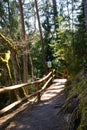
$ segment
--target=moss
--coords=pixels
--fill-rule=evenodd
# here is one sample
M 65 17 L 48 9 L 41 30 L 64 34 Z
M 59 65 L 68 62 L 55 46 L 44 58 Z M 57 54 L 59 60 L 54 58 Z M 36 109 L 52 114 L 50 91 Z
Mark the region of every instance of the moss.
M 4 58 L 0 56 L 0 67 L 4 68 L 3 67 L 7 70 L 7 71 L 9 78 L 12 84 L 12 78 L 10 69 L 9 64 L 10 55 L 10 51 L 9 50 L 6 54 L 5 52 L 5 58 Z
M 79 100 L 78 109 L 79 107 L 78 111 L 81 115 L 80 123 L 77 129 L 75 130 L 87 130 L 87 79 L 83 77 L 85 76 L 81 75 L 83 74 L 83 71 L 79 73 L 76 77 L 66 84 L 65 89 L 66 90 L 68 94 L 67 95 L 67 99 L 63 107 L 65 111 L 67 109 L 68 105 L 69 102 L 71 98 L 72 98 L 76 95 L 77 95 Z
M 65 85 L 65 92 L 67 96 L 72 87 L 72 80 L 68 80 Z
M 79 75 L 78 73 L 74 78 L 70 79 L 66 82 L 65 88 L 65 92 L 69 94 L 67 95 L 70 95 L 70 97 L 75 95 L 79 93 L 80 91 L 84 90 L 84 87 L 86 83 L 86 81 L 83 75 L 83 71 L 81 71 L 80 73 L 79 71 Z
M 87 107 L 83 107 L 85 108 L 82 108 L 81 113 L 82 115 L 81 118 L 82 116 L 80 124 L 77 130 L 87 130 Z
M 68 86 L 68 98 L 72 98 L 73 96 L 81 94 L 86 88 L 87 81 L 84 79 L 83 78 L 80 82 L 73 84 L 70 86 Z
M 82 116 L 81 115 L 82 119 L 81 117 L 81 122 L 77 130 L 87 130 L 87 89 L 85 89 L 79 96 L 80 101 L 79 106 L 79 111 L 81 112 Z

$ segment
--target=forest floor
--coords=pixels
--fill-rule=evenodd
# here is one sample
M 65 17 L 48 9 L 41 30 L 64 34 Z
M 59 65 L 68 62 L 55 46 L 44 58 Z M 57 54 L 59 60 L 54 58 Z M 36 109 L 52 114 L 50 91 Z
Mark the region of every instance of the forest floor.
M 66 81 L 67 80 L 61 79 L 56 79 L 52 82 L 54 83 L 46 90 L 46 92 L 42 95 L 41 100 L 39 103 L 27 104 L 29 103 L 24 104 L 14 112 L 9 115 L 6 116 L 1 118 L 0 121 L 1 124 L 3 124 L 3 120 L 6 121 L 4 120 L 8 119 L 7 124 L 3 125 L 4 126 L 0 128 L 0 130 L 32 130 L 67 130 L 67 123 L 63 112 L 60 112 L 61 108 L 64 103 L 66 99 L 64 91 L 64 85 Z

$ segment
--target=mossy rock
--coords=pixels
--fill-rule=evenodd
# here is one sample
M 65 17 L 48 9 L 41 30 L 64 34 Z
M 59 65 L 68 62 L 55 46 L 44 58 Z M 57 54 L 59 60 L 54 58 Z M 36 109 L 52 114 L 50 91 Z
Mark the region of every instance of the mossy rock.
M 71 104 L 70 105 L 70 101 L 72 102 L 71 98 L 72 100 L 73 98 L 76 94 L 79 101 L 77 105 L 78 109 L 78 110 L 75 115 L 73 112 L 75 111 L 75 109 L 73 110 L 72 115 L 71 123 L 69 129 L 70 130 L 87 130 L 87 79 L 84 77 L 83 72 L 84 71 L 80 72 L 81 73 L 77 74 L 75 78 L 70 81 L 66 83 L 65 89 L 68 94 L 67 95 L 67 99 L 63 107 L 64 107 L 64 108 L 66 112 L 68 108 Z M 75 124 L 78 122 L 78 125 Z
M 81 117 L 81 113 L 79 111 L 78 105 L 74 110 L 71 115 L 69 126 L 69 130 L 77 130 L 78 127 L 80 123 Z
M 81 121 L 81 122 L 77 130 L 87 130 L 87 107 L 85 108 L 83 108 L 81 114 L 82 112 Z
M 82 115 L 81 118 L 81 122 L 77 130 L 87 130 L 87 89 L 85 89 L 79 96 L 80 101 L 79 108 L 80 108 L 79 111 L 80 111 Z

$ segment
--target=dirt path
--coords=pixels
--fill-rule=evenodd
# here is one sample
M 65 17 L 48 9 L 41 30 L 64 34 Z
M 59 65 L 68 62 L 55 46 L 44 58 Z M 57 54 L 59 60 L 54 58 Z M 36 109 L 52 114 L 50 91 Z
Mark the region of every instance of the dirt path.
M 64 117 L 63 113 L 59 114 L 57 114 L 60 110 L 63 103 L 64 103 L 65 99 L 64 90 L 63 92 L 65 80 L 61 79 L 62 80 L 54 80 L 53 84 L 51 85 L 43 95 L 41 99 L 41 102 L 38 104 L 34 104 L 33 107 L 30 108 L 28 104 L 26 108 L 27 109 L 25 109 L 21 112 L 17 114 L 16 115 L 11 121 L 5 130 L 67 130 L 67 124 L 64 118 Z

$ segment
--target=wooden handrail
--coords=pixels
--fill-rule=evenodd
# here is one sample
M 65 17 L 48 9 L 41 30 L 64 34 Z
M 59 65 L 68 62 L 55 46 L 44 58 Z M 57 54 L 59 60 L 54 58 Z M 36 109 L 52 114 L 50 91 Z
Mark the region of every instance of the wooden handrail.
M 54 71 L 50 71 L 52 72 L 49 72 L 49 74 L 40 79 L 37 80 L 29 83 L 25 83 L 12 86 L 1 88 L 0 89 L 0 94 L 6 92 L 13 91 L 11 90 L 16 90 L 22 87 L 29 87 L 29 85 L 35 85 L 36 89 L 37 89 L 36 92 L 32 93 L 34 94 L 27 95 L 27 97 L 23 97 L 23 98 L 19 100 L 14 102 L 11 104 L 0 110 L 0 115 L 2 115 L 7 112 L 11 109 L 13 108 L 24 101 L 25 100 L 30 98 L 34 96 L 37 96 L 37 100 L 39 101 L 41 97 L 43 91 L 45 91 L 45 90 L 50 82 L 51 82 L 54 77 Z M 42 87 L 40 89 L 40 84 L 43 83 L 44 83 Z
M 31 82 L 29 83 L 25 83 L 12 86 L 1 88 L 0 89 L 0 93 L 6 92 L 18 89 L 22 87 L 27 87 L 28 85 L 32 85 L 43 82 L 45 80 L 53 73 L 51 71 L 48 75 L 36 81 Z
M 68 78 L 68 71 L 66 70 L 62 71 L 64 72 L 56 71 L 56 76 L 59 78 Z

